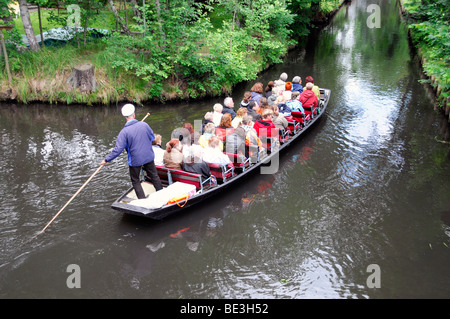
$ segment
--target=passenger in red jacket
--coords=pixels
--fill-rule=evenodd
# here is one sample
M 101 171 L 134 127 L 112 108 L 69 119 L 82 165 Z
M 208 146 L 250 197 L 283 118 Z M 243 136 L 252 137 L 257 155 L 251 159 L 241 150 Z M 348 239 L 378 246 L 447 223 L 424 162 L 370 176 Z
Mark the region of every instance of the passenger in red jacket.
M 304 91 L 300 94 L 300 103 L 301 101 L 303 107 L 314 108 L 318 107 L 319 102 L 317 97 L 315 93 L 312 91 L 314 84 L 310 82 L 305 85 Z
M 265 109 L 263 113 L 262 119 L 255 120 L 253 128 L 257 131 L 258 136 L 263 142 L 264 147 L 270 150 L 271 142 L 265 137 L 274 137 L 278 141 L 279 134 L 279 130 L 274 124 L 272 120 L 274 114 L 272 109 Z

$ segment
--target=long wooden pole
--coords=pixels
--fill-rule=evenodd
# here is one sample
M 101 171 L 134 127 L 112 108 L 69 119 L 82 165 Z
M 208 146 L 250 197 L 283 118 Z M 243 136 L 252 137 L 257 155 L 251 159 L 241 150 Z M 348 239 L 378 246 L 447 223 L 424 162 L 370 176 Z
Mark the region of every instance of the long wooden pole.
M 39 233 L 40 234 L 44 232 L 48 227 L 59 215 L 73 200 L 84 188 L 94 177 L 101 169 L 104 165 L 100 165 L 97 169 L 88 179 L 78 190 L 71 198 L 60 210 L 50 221 Z M 140 121 L 144 121 L 150 114 L 151 113 L 147 113 L 143 119 Z
M 142 122 L 146 120 L 145 119 L 151 114 L 149 113 L 147 113 L 143 119 L 141 120 Z
M 46 229 L 57 217 L 72 201 L 84 188 L 92 179 L 101 169 L 103 166 L 104 165 L 100 165 L 97 169 L 89 178 L 79 189 L 71 198 L 60 210 L 50 221 L 40 232 L 39 234 L 43 233 Z

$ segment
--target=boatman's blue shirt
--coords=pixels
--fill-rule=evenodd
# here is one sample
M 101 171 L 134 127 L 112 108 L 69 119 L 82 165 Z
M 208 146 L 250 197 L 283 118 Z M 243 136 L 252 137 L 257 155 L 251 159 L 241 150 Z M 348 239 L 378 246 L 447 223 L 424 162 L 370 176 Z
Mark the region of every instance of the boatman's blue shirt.
M 128 166 L 140 166 L 153 161 L 155 157 L 152 146 L 152 142 L 154 139 L 154 133 L 147 123 L 134 119 L 127 122 L 118 135 L 115 147 L 105 159 L 106 162 L 110 162 L 119 156 L 125 148 L 128 153 Z

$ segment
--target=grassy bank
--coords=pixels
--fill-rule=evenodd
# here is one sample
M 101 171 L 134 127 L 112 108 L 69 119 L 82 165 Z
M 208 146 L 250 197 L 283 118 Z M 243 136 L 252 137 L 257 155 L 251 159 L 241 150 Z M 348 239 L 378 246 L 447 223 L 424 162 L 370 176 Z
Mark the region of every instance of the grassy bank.
M 37 52 L 27 51 L 17 57 L 10 58 L 11 63 L 14 67 L 12 88 L 8 85 L 6 74 L 0 75 L 0 86 L 4 89 L 0 90 L 0 97 L 4 100 L 15 100 L 22 103 L 37 102 L 62 103 L 67 104 L 75 103 L 90 104 L 109 104 L 127 100 L 141 103 L 147 99 L 146 92 L 148 91 L 146 82 L 138 77 L 117 70 L 112 67 L 110 61 L 104 54 L 106 44 L 100 40 L 96 40 L 79 49 L 74 43 L 60 47 L 46 47 Z M 99 88 L 94 92 L 87 94 L 71 88 L 66 82 L 70 75 L 74 66 L 86 62 L 91 62 L 95 67 L 95 77 Z
M 196 22 L 187 21 L 180 12 L 183 8 L 172 7 L 166 13 L 164 34 L 155 17 L 147 22 L 147 26 L 152 32 L 143 36 L 126 36 L 116 33 L 106 38 L 92 40 L 81 46 L 75 41 L 62 46 L 54 47 L 46 46 L 35 52 L 20 50 L 11 42 L 8 46 L 8 52 L 12 74 L 12 86 L 9 85 L 3 58 L 0 59 L 0 100 L 14 100 L 22 103 L 39 102 L 70 104 L 114 104 L 121 101 L 130 101 L 140 104 L 150 101 L 162 102 L 170 100 L 191 99 L 220 95 L 231 92 L 233 86 L 241 82 L 257 79 L 257 74 L 270 65 L 281 62 L 288 49 L 296 44 L 288 27 L 293 21 L 294 15 L 284 8 L 268 1 L 266 5 L 271 5 L 272 10 L 256 10 L 241 11 L 241 16 L 247 19 L 240 28 L 231 23 L 233 16 L 222 7 L 217 7 L 205 17 L 199 16 Z M 73 89 L 66 83 L 75 65 L 88 62 L 94 65 L 97 88 L 94 92 L 84 93 Z M 99 11 L 97 15 L 88 21 L 88 27 L 92 27 L 113 30 L 117 27 L 111 11 Z M 48 18 L 53 14 L 48 10 L 42 10 L 43 31 L 62 26 Z M 337 0 L 321 1 L 322 11 L 325 15 L 338 8 L 343 1 Z M 15 19 L 16 34 L 8 36 L 17 40 L 24 31 L 20 19 Z M 133 19 L 131 8 L 127 13 L 131 31 L 143 31 Z M 39 33 L 37 13 L 33 12 L 31 16 L 34 32 Z M 60 18 L 64 18 L 65 13 L 62 9 Z
M 448 102 L 450 95 L 450 44 L 449 40 L 450 28 L 450 11 L 446 0 L 431 1 L 407 0 L 401 0 L 402 11 L 409 28 L 412 41 L 417 49 L 421 59 L 424 72 L 429 78 L 423 82 L 427 82 L 434 88 L 439 106 L 448 112 Z

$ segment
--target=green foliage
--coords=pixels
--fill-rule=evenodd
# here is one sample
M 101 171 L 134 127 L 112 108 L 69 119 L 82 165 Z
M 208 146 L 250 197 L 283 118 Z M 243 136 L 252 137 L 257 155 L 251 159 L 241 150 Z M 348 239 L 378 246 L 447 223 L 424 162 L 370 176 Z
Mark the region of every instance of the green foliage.
M 8 55 L 10 62 L 10 68 L 12 72 L 14 72 L 20 70 L 20 54 L 17 50 L 17 48 L 23 46 L 23 43 L 22 38 L 17 28 L 13 28 L 7 32 L 8 34 L 8 40 L 5 45 L 7 49 Z
M 289 45 L 293 43 L 290 39 L 291 32 L 288 28 L 293 21 L 293 16 L 280 1 L 254 0 L 250 6 L 247 1 L 217 1 L 221 9 L 222 16 L 235 17 L 235 23 L 227 19 L 223 20 L 220 28 L 215 29 L 206 15 L 211 10 L 210 6 L 178 0 L 171 4 L 158 6 L 156 2 L 149 2 L 145 9 L 146 27 L 140 24 L 140 29 L 146 37 L 132 37 L 115 34 L 106 40 L 107 46 L 104 54 L 110 56 L 114 68 L 133 74 L 151 84 L 149 94 L 150 98 L 160 97 L 167 86 L 176 85 L 185 87 L 185 97 L 194 97 L 229 92 L 236 83 L 256 78 L 258 72 L 268 64 L 279 63 L 286 52 Z M 240 20 L 241 28 L 237 23 L 237 15 Z
M 442 88 L 444 98 L 450 95 L 450 40 L 449 36 L 450 32 L 450 12 L 447 0 L 442 0 L 434 1 L 424 0 L 420 1 L 416 0 L 405 0 L 404 6 L 408 13 L 408 20 L 414 42 L 421 48 L 423 53 L 427 60 L 424 66 L 425 73 L 430 76 L 435 75 Z
M 180 0 L 146 0 L 144 8 L 139 0 L 136 8 L 127 7 L 127 13 L 122 10 L 122 2 L 116 4 L 120 16 L 127 15 L 129 30 L 136 31 L 141 35 L 126 35 L 115 31 L 109 37 L 80 46 L 81 39 L 77 39 L 77 46 L 73 43 L 57 48 L 47 48 L 35 53 L 19 53 L 17 46 L 10 44 L 9 50 L 16 79 L 22 78 L 18 91 L 23 101 L 31 100 L 25 96 L 30 90 L 27 86 L 31 78 L 56 77 L 62 82 L 51 89 L 60 90 L 63 86 L 62 73 L 68 72 L 75 63 L 88 60 L 95 64 L 100 87 L 97 100 L 105 103 L 122 99 L 132 99 L 138 102 L 144 99 L 192 98 L 229 92 L 238 83 L 255 79 L 260 71 L 268 65 L 281 62 L 289 47 L 296 43 L 293 39 L 306 34 L 311 13 L 306 14 L 314 4 L 320 10 L 320 0 L 206 0 L 202 1 Z M 92 0 L 88 1 L 68 0 L 64 4 L 78 4 L 81 8 L 81 26 L 114 29 L 116 25 L 113 14 L 106 0 Z M 43 30 L 67 25 L 68 12 L 63 10 L 42 10 L 42 20 Z M 84 101 L 93 102 L 94 96 L 85 97 L 73 92 L 52 92 L 48 93 L 50 101 L 65 101 L 69 103 Z M 42 5 L 52 6 L 57 3 L 53 0 L 29 0 Z M 32 15 L 32 22 L 35 32 L 39 32 L 37 17 Z M 15 37 L 19 35 L 22 25 L 19 18 Z M 335 2 L 339 0 L 322 0 L 322 3 Z M 0 0 L 0 4 L 8 3 L 13 0 Z M 140 12 L 134 16 L 133 11 L 137 8 Z M 0 83 L 3 77 L 0 73 Z
M 5 18 L 9 17 L 11 14 L 10 9 L 9 11 L 8 5 L 13 1 L 9 0 L 0 0 L 0 25 L 5 24 L 2 19 Z

